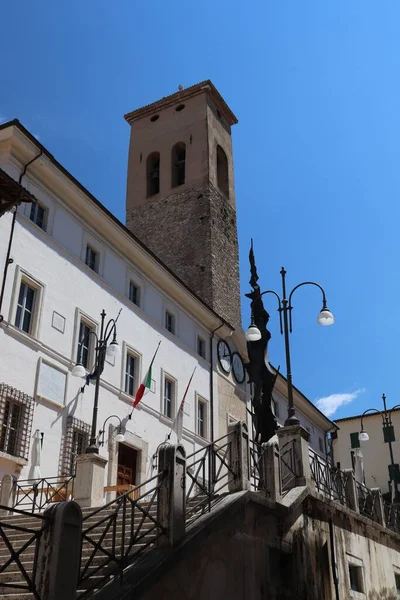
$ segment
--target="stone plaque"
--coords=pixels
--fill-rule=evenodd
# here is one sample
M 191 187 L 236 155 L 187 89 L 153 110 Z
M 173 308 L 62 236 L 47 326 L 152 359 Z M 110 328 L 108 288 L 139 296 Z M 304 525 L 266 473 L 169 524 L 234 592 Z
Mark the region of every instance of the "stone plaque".
M 62 333 L 64 333 L 65 329 L 65 318 L 61 315 L 55 311 L 53 311 L 52 324 L 53 328 L 54 328 Z
M 47 363 L 41 362 L 37 394 L 39 396 L 62 406 L 64 405 L 66 382 L 66 374 L 58 369 Z

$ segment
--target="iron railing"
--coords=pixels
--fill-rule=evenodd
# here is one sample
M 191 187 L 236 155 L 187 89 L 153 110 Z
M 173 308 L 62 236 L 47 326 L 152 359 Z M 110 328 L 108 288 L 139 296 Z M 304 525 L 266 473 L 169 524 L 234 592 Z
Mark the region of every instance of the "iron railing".
M 294 486 L 297 475 L 296 471 L 296 467 L 294 445 L 294 439 L 287 441 L 283 446 L 280 447 L 280 460 L 281 482 L 281 491 L 283 495 L 290 489 Z
M 43 534 L 50 525 L 50 518 L 45 515 L 34 514 L 0 505 L 0 510 L 14 515 L 26 517 L 28 521 L 28 525 L 23 525 L 21 519 L 15 520 L 11 517 L 4 518 L 0 517 L 0 549 L 2 555 L 0 569 L 0 589 L 9 588 L 32 594 L 35 600 L 42 600 L 36 585 L 36 575 L 40 544 L 42 543 Z
M 390 503 L 384 500 L 383 502 L 384 512 L 386 527 L 400 534 L 400 511 L 398 505 Z
M 79 597 L 84 598 L 94 589 L 103 586 L 110 578 L 123 573 L 124 569 L 136 559 L 145 550 L 153 544 L 165 531 L 157 519 L 157 508 L 158 494 L 165 472 L 160 472 L 146 482 L 119 496 L 114 500 L 85 516 L 83 520 L 82 543 L 80 572 L 78 584 Z M 137 498 L 132 497 L 133 489 Z
M 37 480 L 14 480 L 13 500 L 13 507 L 19 507 L 19 509 L 28 511 L 32 513 L 43 511 L 50 503 L 61 502 L 73 498 L 74 476 L 67 477 L 54 477 L 44 478 Z
M 196 451 L 187 457 L 186 462 L 186 472 L 187 476 L 186 491 L 186 522 L 192 522 L 203 513 L 211 510 L 212 505 L 220 494 L 229 491 L 229 483 L 233 481 L 237 475 L 232 464 L 232 445 L 236 439 L 237 431 L 232 431 L 209 445 Z
M 379 500 L 378 494 L 374 491 L 371 490 L 361 483 L 356 481 L 356 488 L 358 501 L 359 511 L 360 514 L 367 517 L 372 520 L 379 522 L 379 518 L 377 510 L 377 503 Z
M 250 440 L 249 443 L 250 465 L 250 478 L 251 488 L 256 491 L 260 490 L 265 489 L 265 485 L 264 478 L 262 470 L 262 457 L 263 451 L 261 445 L 254 440 Z
M 346 506 L 350 506 L 350 504 L 346 489 L 344 473 L 341 470 L 334 467 L 327 461 L 313 450 L 309 447 L 309 453 L 311 477 L 314 482 L 317 491 L 323 494 L 329 498 L 337 501 Z

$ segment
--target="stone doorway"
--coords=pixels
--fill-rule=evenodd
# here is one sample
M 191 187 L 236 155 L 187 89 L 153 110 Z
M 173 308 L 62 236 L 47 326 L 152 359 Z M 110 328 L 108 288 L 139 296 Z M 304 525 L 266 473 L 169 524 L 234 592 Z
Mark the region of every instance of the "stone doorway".
M 127 488 L 132 487 L 137 484 L 138 477 L 137 476 L 137 467 L 139 463 L 139 452 L 134 448 L 123 443 L 119 443 L 118 454 L 117 479 L 117 486 L 127 486 Z M 118 494 L 125 492 L 122 488 Z

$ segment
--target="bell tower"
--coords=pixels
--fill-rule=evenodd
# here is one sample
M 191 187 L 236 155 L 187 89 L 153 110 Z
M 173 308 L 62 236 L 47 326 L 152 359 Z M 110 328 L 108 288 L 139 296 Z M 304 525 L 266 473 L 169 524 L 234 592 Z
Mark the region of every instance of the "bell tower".
M 238 254 L 231 128 L 238 121 L 211 81 L 205 81 L 127 114 L 125 118 L 131 127 L 127 182 L 126 215 L 127 227 L 178 276 L 185 284 L 216 312 L 233 326 L 238 327 L 241 323 Z

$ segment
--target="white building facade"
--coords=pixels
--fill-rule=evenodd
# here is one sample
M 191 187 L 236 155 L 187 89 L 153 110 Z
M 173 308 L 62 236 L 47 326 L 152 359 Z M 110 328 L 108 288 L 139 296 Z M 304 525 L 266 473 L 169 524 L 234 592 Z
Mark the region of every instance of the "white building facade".
M 196 370 L 185 402 L 183 443 L 188 454 L 226 433 L 228 420 L 246 420 L 246 383 L 236 381 L 232 372 L 225 373 L 217 360 L 218 340 L 225 337 L 231 349 L 245 356 L 243 332 L 237 332 L 193 294 L 88 193 L 47 154 L 43 153 L 28 169 L 22 183 L 38 200 L 37 205 L 20 206 L 17 216 L 11 250 L 12 263 L 7 272 L 2 309 L 3 319 L 0 329 L 2 400 L 2 432 L 0 459 L 0 474 L 11 473 L 25 479 L 33 476 L 32 440 L 36 431 L 42 437 L 41 476 L 50 477 L 73 473 L 75 454 L 85 449 L 92 420 L 94 385 L 72 376 L 70 372 L 76 363 L 80 336 L 91 329 L 99 334 L 100 313 L 105 309 L 106 321 L 117 316 L 117 340 L 121 349 L 120 357 L 106 360 L 101 379 L 97 430 L 110 415 L 117 415 L 123 422 L 126 446 L 130 449 L 126 461 L 136 466 L 131 481 L 138 485 L 152 474 L 154 453 L 170 432 L 177 411 L 191 375 Z M 40 153 L 42 147 L 20 126 L 15 124 L 2 128 L 0 135 L 0 167 L 18 181 L 25 164 Z M 110 419 L 106 426 L 105 445 L 99 450 L 109 461 L 106 485 L 115 485 L 118 474 L 118 450 L 114 435 L 119 419 Z M 135 393 L 160 342 L 160 346 L 153 367 L 151 388 L 129 418 Z M 0 263 L 5 264 L 13 216 L 9 212 L 0 220 Z M 82 350 L 88 374 L 94 364 L 95 338 L 90 335 L 91 343 Z M 229 410 L 222 415 L 218 405 L 222 393 L 228 400 Z M 211 346 L 215 375 L 211 370 Z M 14 400 L 9 388 L 17 390 Z

